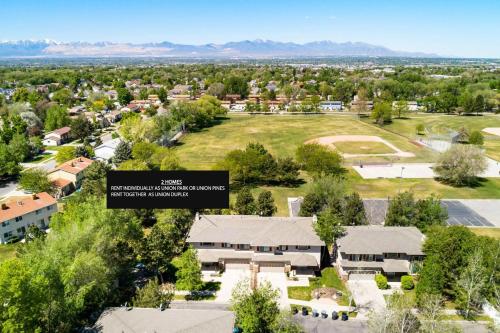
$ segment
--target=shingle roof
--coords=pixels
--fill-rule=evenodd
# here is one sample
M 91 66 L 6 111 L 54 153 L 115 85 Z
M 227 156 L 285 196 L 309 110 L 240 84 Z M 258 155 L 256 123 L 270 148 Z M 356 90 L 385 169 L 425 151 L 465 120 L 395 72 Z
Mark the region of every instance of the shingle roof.
M 264 217 L 249 215 L 201 215 L 199 219 L 195 221 L 191 229 L 188 239 L 189 242 L 224 242 L 234 244 L 249 244 L 252 246 L 269 246 L 288 245 L 323 246 L 324 244 L 316 234 L 313 228 L 311 217 Z
M 167 309 L 163 311 L 151 308 L 133 308 L 127 311 L 127 308 L 110 308 L 105 310 L 96 323 L 94 327 L 96 332 L 107 333 L 125 333 L 148 332 L 177 333 L 217 333 L 232 332 L 235 317 L 233 312 L 224 310 L 186 309 Z
M 50 133 L 60 134 L 58 135 L 63 135 L 70 132 L 71 128 L 67 126 L 65 127 L 63 127 L 55 130 Z
M 76 158 L 71 160 L 63 163 L 54 170 L 54 171 L 61 170 L 72 174 L 76 174 L 85 170 L 88 166 L 94 162 L 93 160 L 83 157 L 78 157 Z
M 423 234 L 416 227 L 396 227 L 374 226 L 351 226 L 346 228 L 346 234 L 336 241 L 340 252 L 351 254 L 370 254 L 397 253 L 405 253 L 411 255 L 424 255 L 421 248 L 424 238 Z
M 198 249 L 197 253 L 198 257 L 201 262 L 214 263 L 226 259 L 247 259 L 256 262 L 288 262 L 294 266 L 318 266 L 319 264 L 314 256 L 305 253 L 295 254 L 286 253 L 279 255 L 272 253 L 255 253 L 251 251 L 222 250 L 204 249 Z
M 16 217 L 21 216 L 26 214 L 52 205 L 57 203 L 56 199 L 55 199 L 46 192 L 42 192 L 27 198 L 23 199 L 9 202 L 2 204 L 2 208 L 0 210 L 0 222 L 6 221 Z

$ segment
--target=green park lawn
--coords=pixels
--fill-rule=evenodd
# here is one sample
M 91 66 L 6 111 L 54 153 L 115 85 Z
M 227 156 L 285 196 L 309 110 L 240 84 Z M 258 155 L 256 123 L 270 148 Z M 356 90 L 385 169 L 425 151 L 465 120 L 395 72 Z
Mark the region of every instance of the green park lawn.
M 417 124 L 423 124 L 428 134 L 433 135 L 440 135 L 445 134 L 452 130 L 457 131 L 464 126 L 469 132 L 477 130 L 480 131 L 488 127 L 500 127 L 500 115 L 472 116 L 463 116 L 436 114 L 415 114 L 406 119 L 394 119 L 392 123 L 383 127 L 389 130 L 396 132 L 413 139 L 420 137 L 416 133 L 416 128 Z M 487 155 L 496 160 L 500 161 L 500 137 L 483 132 L 485 139 L 484 149 L 486 149 Z M 372 122 L 367 119 L 366 122 Z
M 469 228 L 472 232 L 479 236 L 486 236 L 491 237 L 496 239 L 500 239 L 500 228 Z
M 416 115 L 409 119 L 396 119 L 393 124 L 386 126 L 392 131 L 397 131 L 407 137 L 393 133 L 372 124 L 370 120 L 361 121 L 349 116 L 312 115 L 304 116 L 296 116 L 230 115 L 219 124 L 201 131 L 187 134 L 175 148 L 183 166 L 189 169 L 211 169 L 231 150 L 244 148 L 248 142 L 260 142 L 276 157 L 294 156 L 296 148 L 306 141 L 323 136 L 353 134 L 380 136 L 404 151 L 413 152 L 416 156 L 412 158 L 400 159 L 399 162 L 432 162 L 438 154 L 411 142 L 415 136 L 415 127 L 417 123 L 423 122 L 437 128 L 443 128 L 448 124 L 454 128 L 459 128 L 466 121 L 472 129 L 500 126 L 500 116 L 466 117 L 439 115 Z M 479 186 L 472 188 L 454 187 L 440 183 L 433 179 L 363 179 L 349 167 L 346 175 L 349 189 L 358 192 L 363 198 L 385 198 L 406 190 L 412 191 L 418 197 L 436 194 L 443 198 L 481 199 L 500 197 L 500 178 L 484 179 Z M 264 189 L 271 191 L 278 209 L 277 216 L 288 216 L 287 197 L 305 196 L 310 178 L 304 172 L 301 176 L 305 183 L 294 187 L 264 186 L 253 188 L 252 192 L 255 197 Z M 236 194 L 231 192 L 231 202 L 235 201 Z M 485 145 L 488 147 L 488 138 Z
M 348 154 L 383 154 L 394 153 L 395 151 L 391 148 L 385 144 L 381 142 L 370 142 L 359 141 L 355 142 L 338 142 L 334 143 L 335 148 L 339 150 L 340 152 Z
M 379 136 L 389 141 L 403 151 L 413 152 L 416 157 L 403 159 L 408 162 L 421 162 L 433 160 L 436 154 L 411 142 L 406 138 L 389 132 L 350 116 L 314 115 L 285 115 L 281 116 L 247 115 L 230 115 L 219 124 L 195 133 L 191 133 L 182 138 L 179 146 L 175 148 L 183 166 L 189 169 L 211 169 L 230 151 L 236 149 L 242 149 L 250 142 L 258 142 L 262 144 L 276 157 L 294 156 L 297 146 L 309 140 L 325 136 L 357 134 L 355 135 L 370 135 Z M 387 158 L 378 158 L 385 161 Z

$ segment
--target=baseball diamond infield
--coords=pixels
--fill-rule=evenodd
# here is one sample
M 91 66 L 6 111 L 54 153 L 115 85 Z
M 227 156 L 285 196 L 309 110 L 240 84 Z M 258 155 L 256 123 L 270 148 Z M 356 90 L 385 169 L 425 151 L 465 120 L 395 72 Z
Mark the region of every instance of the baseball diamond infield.
M 359 148 L 357 151 L 362 151 L 364 143 L 369 149 L 369 143 L 378 143 L 387 146 L 387 149 L 382 149 L 385 152 L 379 153 L 342 153 L 343 156 L 347 158 L 352 157 L 379 156 L 415 157 L 415 155 L 410 152 L 406 152 L 401 150 L 391 143 L 384 139 L 377 136 L 361 135 L 339 135 L 335 136 L 326 136 L 307 141 L 306 143 L 317 143 L 341 151 L 342 144 L 339 144 L 338 149 L 335 145 L 338 143 L 353 142 L 351 143 L 359 142 Z M 380 145 L 375 145 L 373 149 L 380 149 Z M 387 152 L 388 149 L 394 152 Z

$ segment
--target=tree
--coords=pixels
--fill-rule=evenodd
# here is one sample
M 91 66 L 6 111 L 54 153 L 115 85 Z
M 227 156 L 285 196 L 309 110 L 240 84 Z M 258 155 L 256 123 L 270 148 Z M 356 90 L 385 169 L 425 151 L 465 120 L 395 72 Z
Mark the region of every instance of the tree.
M 469 137 L 469 143 L 474 145 L 481 146 L 484 144 L 484 137 L 480 131 L 472 131 Z
M 87 120 L 87 118 L 82 115 L 71 121 L 71 135 L 82 142 L 86 138 L 92 134 L 93 128 L 92 124 Z
M 385 221 L 385 226 L 411 226 L 415 218 L 416 211 L 414 198 L 412 193 L 407 191 L 398 194 L 390 201 L 388 210 Z
M 442 206 L 441 201 L 433 195 L 426 198 L 418 200 L 415 205 L 416 212 L 412 224 L 421 230 L 425 232 L 427 228 L 438 225 L 445 226 L 447 222 L 448 218 L 448 213 L 446 208 Z
M 410 290 L 414 288 L 414 284 L 413 277 L 409 275 L 405 275 L 401 276 L 401 285 L 402 289 L 406 290 Z
M 295 321 L 289 312 L 284 312 L 282 311 L 278 316 L 275 321 L 275 322 L 272 326 L 272 332 L 275 333 L 303 333 L 304 329 L 296 322 Z
M 249 94 L 249 90 L 246 78 L 237 76 L 229 76 L 224 82 L 225 90 L 225 94 L 239 94 L 241 99 L 245 99 L 248 95 Z
M 60 128 L 64 127 L 70 124 L 70 120 L 67 112 L 65 108 L 57 105 L 53 105 L 47 109 L 44 125 L 46 131 L 51 131 Z
M 169 223 L 164 222 L 162 223 L 157 223 L 151 228 L 151 232 L 147 236 L 143 242 L 140 250 L 142 259 L 147 267 L 158 275 L 162 284 L 163 284 L 163 273 L 166 272 L 175 254 L 175 241 L 171 236 L 173 225 Z
M 381 274 L 376 274 L 375 277 L 375 281 L 379 289 L 388 289 L 388 282 L 387 277 Z
M 113 164 L 118 165 L 127 160 L 131 159 L 132 155 L 132 150 L 129 143 L 125 141 L 119 141 L 121 142 L 117 145 L 113 159 Z
M 118 100 L 121 106 L 127 105 L 133 100 L 133 96 L 127 88 L 123 87 L 120 88 L 117 88 L 117 90 Z
M 340 175 L 344 170 L 342 166 L 342 158 L 340 154 L 321 145 L 316 143 L 309 144 L 303 144 L 298 147 L 296 153 L 296 158 L 302 169 L 308 172 L 317 178 L 326 175 Z
M 76 148 L 73 146 L 64 146 L 59 149 L 56 156 L 56 162 L 59 164 L 63 163 L 76 157 Z
M 27 231 L 25 235 L 25 241 L 27 242 L 31 242 L 37 240 L 44 240 L 47 234 L 43 231 L 37 226 L 37 225 L 33 224 L 27 228 Z
M 238 214 L 243 215 L 250 215 L 255 214 L 256 210 L 256 207 L 254 199 L 248 187 L 244 187 L 238 192 L 235 205 L 235 209 Z
M 390 104 L 385 102 L 380 102 L 382 103 L 376 103 L 371 114 L 371 117 L 377 124 L 382 125 L 392 122 L 392 108 Z
M 117 169 L 120 170 L 140 171 L 146 171 L 150 170 L 150 168 L 146 162 L 138 160 L 128 160 L 121 162 Z
M 323 209 L 324 205 L 325 204 L 323 199 L 319 194 L 315 193 L 310 193 L 306 194 L 301 205 L 299 213 L 299 216 L 307 217 L 312 215 L 317 214 Z
M 84 145 L 79 145 L 75 147 L 75 157 L 80 157 L 93 158 L 95 155 L 94 151 L 91 145 L 89 144 L 82 144 Z
M 370 332 L 404 333 L 419 333 L 421 324 L 417 316 L 413 312 L 413 302 L 409 296 L 403 294 L 393 293 L 387 300 L 387 308 L 371 312 L 369 316 L 368 325 L 370 329 Z
M 313 222 L 313 226 L 316 233 L 321 240 L 325 242 L 327 246 L 331 246 L 334 242 L 334 240 L 341 236 L 345 231 L 344 227 L 342 227 L 342 216 L 336 212 L 331 209 L 327 209 L 319 213 L 315 222 Z
M 51 99 L 55 102 L 60 103 L 58 104 L 68 105 L 72 102 L 73 96 L 72 92 L 68 89 L 64 88 L 54 92 Z
M 104 196 L 106 193 L 106 181 L 107 173 L 112 169 L 107 163 L 100 161 L 95 161 L 87 167 L 84 172 L 84 179 L 82 185 L 82 192 L 89 195 Z
M 463 310 L 464 316 L 465 318 L 469 319 L 478 312 L 481 308 L 484 298 L 482 291 L 487 280 L 486 272 L 483 263 L 483 255 L 480 249 L 476 249 L 472 255 L 469 258 L 464 269 L 457 279 L 459 307 Z
M 0 142 L 0 176 L 9 175 L 17 175 L 21 169 L 20 161 L 15 158 L 9 149 L 8 145 Z
M 16 133 L 12 138 L 8 145 L 8 150 L 10 151 L 10 155 L 17 161 L 22 162 L 26 160 L 30 155 L 31 149 L 30 144 L 25 135 Z
M 180 290 L 195 291 L 201 290 L 203 286 L 201 268 L 201 264 L 198 259 L 196 250 L 191 247 L 189 247 L 180 257 L 175 259 L 173 263 L 177 270 L 175 274 L 177 279 L 176 282 L 176 288 Z
M 477 177 L 487 169 L 487 162 L 483 152 L 478 147 L 467 145 L 453 145 L 450 149 L 443 153 L 439 158 L 434 169 L 439 178 L 445 182 L 457 186 L 470 186 L 477 183 Z
M 424 130 L 425 132 L 425 128 L 424 124 L 420 124 L 422 123 L 416 125 L 416 129 L 417 135 L 423 135 Z
M 27 170 L 22 173 L 19 179 L 19 184 L 22 189 L 30 192 L 35 193 L 46 192 L 52 194 L 54 191 L 54 186 L 48 178 L 47 173 L 44 169 L 37 168 L 33 168 Z
M 261 216 L 272 216 L 277 210 L 272 194 L 270 191 L 265 190 L 260 193 L 257 200 L 256 209 L 257 213 Z
M 174 288 L 172 284 L 164 285 L 159 286 L 157 279 L 153 278 L 147 282 L 145 286 L 139 289 L 138 289 L 137 293 L 132 302 L 134 307 L 147 308 L 157 308 L 161 306 L 167 308 L 174 297 Z
M 362 199 L 357 192 L 353 192 L 353 193 L 346 197 L 345 197 L 342 211 L 343 225 L 364 225 L 368 224 Z
M 225 90 L 225 88 L 224 84 L 219 82 L 215 82 L 210 85 L 207 90 L 207 94 L 217 97 L 219 99 L 223 99 Z
M 252 290 L 249 286 L 248 280 L 241 280 L 233 290 L 231 300 L 232 310 L 235 312 L 236 318 L 235 326 L 241 328 L 246 333 L 270 333 L 274 332 L 273 328 L 280 312 L 278 305 L 278 300 L 279 294 L 277 290 L 272 289 L 270 283 L 266 282 L 260 285 L 259 287 Z
M 476 115 L 479 115 L 479 113 L 483 113 L 485 110 L 485 100 L 483 95 L 480 94 L 476 96 L 476 97 L 474 100 L 473 108 L 476 113 Z
M 396 102 L 394 108 L 393 106 L 394 113 L 398 116 L 396 117 L 400 119 L 406 116 L 409 112 L 408 104 L 407 101 L 403 100 L 401 100 Z
M 290 156 L 285 158 L 278 158 L 276 168 L 276 181 L 283 185 L 291 185 L 297 182 L 300 172 L 300 167 Z

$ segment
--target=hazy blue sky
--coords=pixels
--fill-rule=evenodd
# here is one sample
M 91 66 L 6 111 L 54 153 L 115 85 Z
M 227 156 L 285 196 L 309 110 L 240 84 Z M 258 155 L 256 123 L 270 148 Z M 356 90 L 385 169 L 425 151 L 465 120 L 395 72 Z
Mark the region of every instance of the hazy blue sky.
M 346 41 L 359 41 L 381 45 L 397 50 L 431 52 L 443 55 L 500 57 L 500 0 L 472 0 L 468 1 L 420 0 L 325 1 L 243 0 L 222 1 L 214 0 L 163 1 L 157 0 L 0 0 L 0 40 L 37 39 L 49 38 L 60 41 L 78 41 L 151 42 L 168 41 L 193 44 L 218 43 L 248 39 L 268 39 L 280 41 L 306 42 L 319 40 Z

